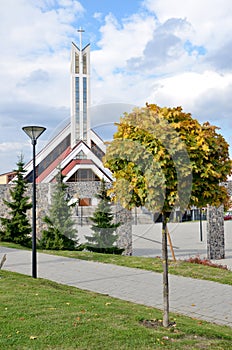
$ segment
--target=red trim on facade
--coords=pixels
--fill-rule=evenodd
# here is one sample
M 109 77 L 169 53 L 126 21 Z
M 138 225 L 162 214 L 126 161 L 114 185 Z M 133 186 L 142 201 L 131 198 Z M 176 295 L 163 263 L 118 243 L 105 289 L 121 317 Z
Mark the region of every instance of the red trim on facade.
M 75 159 L 77 160 L 72 160 L 62 171 L 62 175 L 67 176 L 68 173 L 78 164 L 88 164 L 86 165 L 95 164 L 91 161 L 93 160 L 85 159 Z
M 57 167 L 61 161 L 62 161 L 72 152 L 71 147 L 69 147 L 61 154 L 60 154 L 58 158 L 49 165 L 41 175 L 36 178 L 36 183 L 40 183 L 41 182 Z

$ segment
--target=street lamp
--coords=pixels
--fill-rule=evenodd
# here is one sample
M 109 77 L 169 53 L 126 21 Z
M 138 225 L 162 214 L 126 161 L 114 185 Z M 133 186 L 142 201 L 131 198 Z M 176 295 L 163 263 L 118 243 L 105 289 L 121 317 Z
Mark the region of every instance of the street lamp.
M 33 201 L 32 214 L 32 276 L 33 278 L 37 278 L 37 269 L 36 264 L 37 266 L 36 259 L 36 176 L 35 159 L 36 157 L 35 152 L 35 148 L 37 141 L 39 137 L 46 129 L 45 127 L 35 126 L 26 126 L 22 128 L 25 133 L 30 137 L 33 147 L 33 193 L 32 197 Z

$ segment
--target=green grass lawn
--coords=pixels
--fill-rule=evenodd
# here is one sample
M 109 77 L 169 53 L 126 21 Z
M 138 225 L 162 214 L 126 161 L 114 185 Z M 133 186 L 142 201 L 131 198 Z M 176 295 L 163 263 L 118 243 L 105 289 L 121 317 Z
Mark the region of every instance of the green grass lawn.
M 124 256 L 108 254 L 103 254 L 90 252 L 78 251 L 59 251 L 37 250 L 40 252 L 85 260 L 87 260 L 105 263 L 109 263 L 117 265 L 143 269 L 156 272 L 162 272 L 162 260 L 159 258 L 137 257 L 135 256 Z M 216 282 L 225 284 L 232 285 L 232 271 L 222 269 L 198 264 L 190 263 L 180 260 L 175 261 L 177 262 L 169 261 L 169 273 L 171 274 L 194 278 L 199 279 L 208 280 Z M 0 245 L 13 248 L 22 249 L 26 249 L 18 245 L 11 243 L 0 242 Z
M 232 328 L 216 325 L 183 316 L 171 314 L 171 321 L 175 321 L 176 325 L 168 330 L 162 327 L 152 328 L 145 327 L 139 322 L 143 319 L 162 319 L 162 312 L 153 308 L 123 301 L 91 292 L 83 291 L 73 287 L 69 287 L 39 278 L 35 279 L 19 274 L 0 270 L 0 349 L 5 350 L 31 350 L 35 349 L 47 350 L 55 349 L 64 350 L 69 349 L 92 350 L 105 350 L 135 349 L 144 350 L 164 348 L 169 349 L 227 349 L 232 349 Z

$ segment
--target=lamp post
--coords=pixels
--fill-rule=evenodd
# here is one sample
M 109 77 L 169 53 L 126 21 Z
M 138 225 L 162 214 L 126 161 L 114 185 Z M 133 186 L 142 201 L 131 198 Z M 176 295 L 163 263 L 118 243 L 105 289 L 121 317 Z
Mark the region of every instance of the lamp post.
M 30 137 L 33 148 L 33 184 L 32 205 L 33 203 L 32 210 L 32 276 L 33 278 L 37 278 L 37 272 L 36 251 L 36 178 L 35 157 L 36 159 L 35 148 L 36 144 L 39 137 L 46 129 L 45 127 L 37 126 L 26 126 L 22 128 L 25 133 Z

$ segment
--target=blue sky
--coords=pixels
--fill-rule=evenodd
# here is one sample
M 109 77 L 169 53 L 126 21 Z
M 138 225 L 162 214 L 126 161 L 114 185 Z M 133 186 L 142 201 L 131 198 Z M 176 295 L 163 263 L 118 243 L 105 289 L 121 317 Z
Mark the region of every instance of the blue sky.
M 102 0 L 96 1 L 90 0 L 85 0 L 80 3 L 82 3 L 85 10 L 86 15 L 84 15 L 84 16 L 86 20 L 86 24 L 92 22 L 88 20 L 89 16 L 94 16 L 95 12 L 96 13 L 102 14 L 101 15 L 102 20 L 106 14 L 107 15 L 110 11 L 119 21 L 123 18 L 126 18 L 139 11 L 145 11 L 145 7 L 144 9 L 142 2 L 139 0 L 116 1 Z
M 0 63 L 0 121 L 1 125 L 0 150 L 0 173 L 11 171 L 15 166 L 19 154 L 23 153 L 27 163 L 31 156 L 31 146 L 20 128 L 30 123 L 48 127 L 38 143 L 38 151 L 70 118 L 70 49 L 72 40 L 79 45 L 78 28 L 84 27 L 83 46 L 91 42 L 91 84 L 92 124 L 100 134 L 107 138 L 113 128 L 113 122 L 118 121 L 124 110 L 130 110 L 133 105 L 144 106 L 146 102 L 155 103 L 161 106 L 182 106 L 185 111 L 189 112 L 201 122 L 208 121 L 212 124 L 219 126 L 227 141 L 232 145 L 232 101 L 231 97 L 232 91 L 232 4 L 231 0 L 214 0 L 212 5 L 212 0 L 175 0 L 175 7 L 172 0 L 119 0 L 115 1 L 101 0 L 1 0 L 0 25 L 1 48 Z

